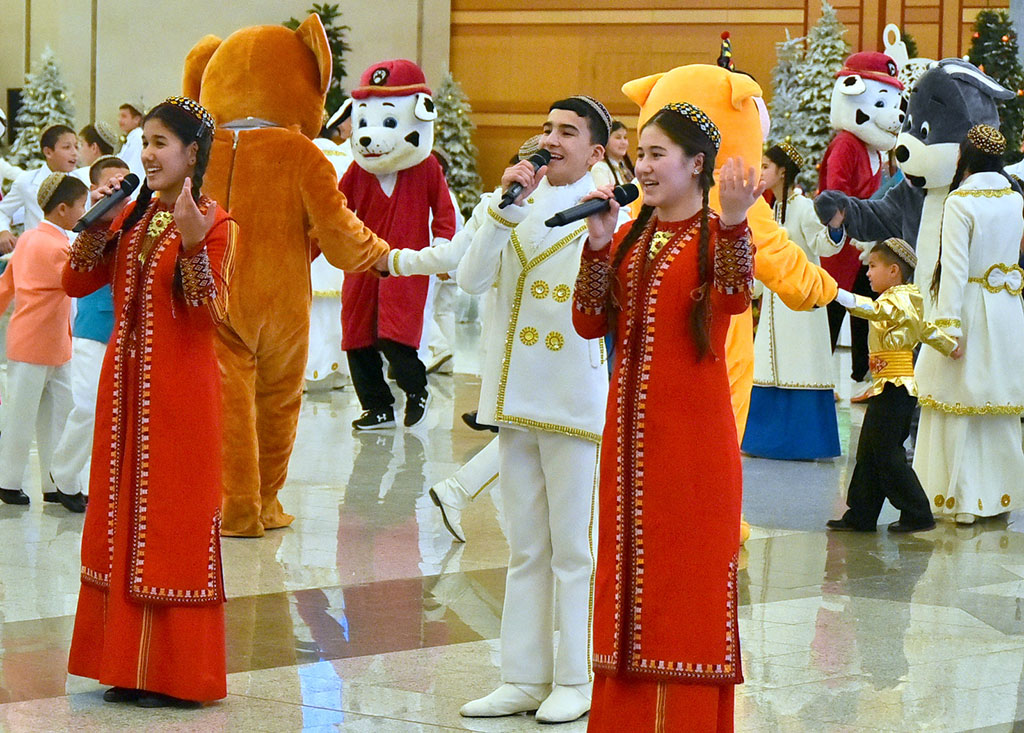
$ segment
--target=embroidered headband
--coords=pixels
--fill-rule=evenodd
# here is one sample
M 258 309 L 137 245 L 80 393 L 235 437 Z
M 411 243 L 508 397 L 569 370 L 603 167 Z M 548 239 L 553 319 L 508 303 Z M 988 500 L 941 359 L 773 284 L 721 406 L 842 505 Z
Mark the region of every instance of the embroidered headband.
M 893 237 L 885 240 L 881 243 L 888 248 L 900 259 L 913 269 L 917 267 L 917 257 L 915 252 L 905 240 Z
M 215 129 L 215 121 L 213 117 L 204 107 L 194 100 L 186 97 L 178 96 L 175 96 L 165 99 L 164 104 L 172 105 L 184 110 L 192 116 L 201 124 L 201 133 L 203 128 L 208 131 L 212 135 Z M 201 136 L 197 132 L 197 137 Z
M 664 106 L 661 111 L 669 110 L 683 116 L 694 124 L 708 137 L 717 153 L 721 143 L 721 134 L 717 127 L 703 110 L 687 102 L 673 102 Z
M 995 155 L 1000 156 L 1006 151 L 1006 142 L 1005 138 L 999 130 L 991 126 L 984 124 L 979 124 L 972 127 L 967 134 L 967 140 L 982 152 L 989 155 Z
M 605 106 L 600 102 L 594 98 L 586 95 L 574 95 L 571 99 L 582 101 L 593 109 L 598 115 L 605 125 L 607 133 L 610 135 L 613 122 L 611 115 Z
M 791 143 L 784 141 L 777 144 L 777 146 L 798 169 L 802 169 L 804 165 L 804 159 Z
M 37 201 L 40 207 L 45 210 L 60 184 L 69 175 L 61 172 L 54 172 L 47 176 L 42 183 L 37 194 Z

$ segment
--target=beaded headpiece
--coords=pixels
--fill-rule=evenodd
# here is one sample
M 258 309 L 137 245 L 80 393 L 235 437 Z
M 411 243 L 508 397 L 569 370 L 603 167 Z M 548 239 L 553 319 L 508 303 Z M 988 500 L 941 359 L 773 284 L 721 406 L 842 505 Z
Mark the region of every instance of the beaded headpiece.
M 525 160 L 541 149 L 540 143 L 542 136 L 538 134 L 531 137 L 522 143 L 517 153 L 517 157 L 521 160 Z
M 804 159 L 792 144 L 783 140 L 777 146 L 795 166 L 799 169 L 803 168 L 804 163 Z
M 99 137 L 116 152 L 120 146 L 120 139 L 118 135 L 110 125 L 105 122 L 98 121 L 92 126 Z
M 917 267 L 917 256 L 914 250 L 905 240 L 893 237 L 885 240 L 881 243 L 888 248 L 900 259 L 913 269 Z
M 609 112 L 603 104 L 594 98 L 586 95 L 574 95 L 571 99 L 582 101 L 593 109 L 598 115 L 604 123 L 607 133 L 610 134 L 613 121 Z
M 186 97 L 178 96 L 174 96 L 166 99 L 164 104 L 172 105 L 182 109 L 187 112 L 197 120 L 201 124 L 202 128 L 208 131 L 212 135 L 214 132 L 216 124 L 214 118 L 204 107 L 194 100 Z
M 40 187 L 37 196 L 37 202 L 44 211 L 62 181 L 66 178 L 68 174 L 61 172 L 55 172 L 50 174 L 45 178 Z
M 972 127 L 967 134 L 967 140 L 983 153 L 990 155 L 1002 155 L 1006 149 L 1006 142 L 1005 138 L 999 130 L 991 126 L 984 124 L 979 124 Z
M 697 126 L 709 139 L 717 152 L 721 143 L 721 134 L 717 127 L 703 110 L 687 102 L 673 102 L 662 107 L 662 111 L 669 110 L 681 115 L 689 120 Z

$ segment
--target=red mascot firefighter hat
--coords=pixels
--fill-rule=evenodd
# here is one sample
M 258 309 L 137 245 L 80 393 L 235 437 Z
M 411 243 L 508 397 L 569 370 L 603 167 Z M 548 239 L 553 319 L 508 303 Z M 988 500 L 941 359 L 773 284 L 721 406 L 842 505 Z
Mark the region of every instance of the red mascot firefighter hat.
M 363 99 L 373 96 L 382 97 L 414 95 L 418 93 L 431 94 L 431 90 L 427 87 L 424 74 L 418 65 L 407 59 L 394 59 L 371 65 L 361 76 L 359 87 L 351 92 L 353 99 Z
M 836 74 L 837 78 L 846 76 L 857 75 L 865 79 L 871 79 L 894 87 L 902 91 L 904 87 L 903 83 L 898 79 L 898 69 L 894 60 L 889 56 L 880 52 L 858 52 L 847 58 L 842 69 Z

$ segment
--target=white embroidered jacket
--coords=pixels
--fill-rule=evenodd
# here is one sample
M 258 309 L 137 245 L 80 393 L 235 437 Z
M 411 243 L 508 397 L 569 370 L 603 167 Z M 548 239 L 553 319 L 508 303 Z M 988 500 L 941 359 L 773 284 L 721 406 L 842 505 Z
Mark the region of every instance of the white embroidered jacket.
M 478 421 L 562 433 L 599 443 L 604 421 L 608 382 L 606 360 L 601 339 L 586 340 L 577 335 L 572 324 L 572 289 L 578 273 L 586 234 L 584 222 L 549 229 L 543 222 L 558 211 L 574 205 L 595 187 L 589 172 L 575 183 L 555 188 L 545 180 L 523 205 L 497 209 L 498 197 L 492 197 L 490 206 L 457 270 L 457 282 L 465 291 L 480 294 L 495 288 L 492 327 L 484 334 L 486 359 L 483 364 Z

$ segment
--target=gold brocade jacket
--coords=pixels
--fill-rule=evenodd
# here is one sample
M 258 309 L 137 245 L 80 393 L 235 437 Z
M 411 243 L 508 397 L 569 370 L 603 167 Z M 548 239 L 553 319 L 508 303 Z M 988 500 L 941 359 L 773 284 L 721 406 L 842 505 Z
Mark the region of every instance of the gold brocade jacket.
M 956 348 L 958 342 L 933 323 L 925 320 L 923 314 L 923 297 L 915 284 L 902 284 L 887 289 L 874 301 L 865 296 L 856 296 L 857 304 L 848 309 L 852 315 L 870 321 L 869 340 L 869 364 L 873 379 L 872 395 L 880 394 L 887 383 L 905 387 L 910 395 L 916 396 L 917 392 L 914 378 L 913 349 L 920 343 L 927 344 L 947 356 Z

